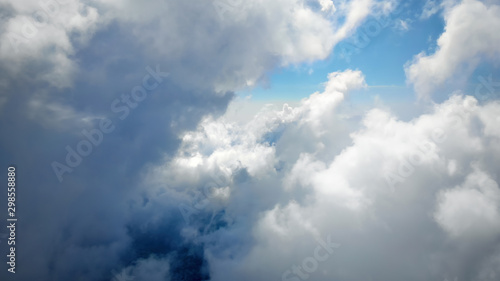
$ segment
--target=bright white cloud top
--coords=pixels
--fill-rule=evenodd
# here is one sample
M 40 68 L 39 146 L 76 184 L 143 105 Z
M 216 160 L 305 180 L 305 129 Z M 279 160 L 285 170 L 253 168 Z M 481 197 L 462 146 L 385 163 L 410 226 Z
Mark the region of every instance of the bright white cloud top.
M 301 273 L 309 280 L 328 280 L 342 277 L 361 280 L 370 278 L 396 280 L 410 276 L 419 280 L 439 280 L 451 276 L 461 276 L 462 271 L 473 272 L 469 280 L 495 280 L 480 276 L 499 276 L 498 257 L 500 250 L 497 243 L 500 232 L 500 190 L 496 181 L 498 173 L 500 135 L 487 129 L 489 124 L 499 121 L 500 103 L 495 102 L 481 107 L 473 97 L 456 95 L 443 103 L 433 107 L 430 112 L 405 122 L 383 109 L 373 109 L 365 114 L 360 125 L 352 128 L 350 121 L 334 116 L 349 90 L 365 85 L 361 72 L 349 70 L 341 73 L 331 73 L 323 93 L 314 93 L 294 109 L 285 104 L 282 111 L 263 111 L 242 127 L 221 116 L 218 120 L 207 119 L 201 123 L 197 131 L 186 134 L 177 156 L 150 175 L 147 186 L 158 184 L 159 188 L 189 186 L 198 192 L 188 189 L 190 196 L 184 197 L 185 190 L 169 189 L 168 196 L 184 196 L 182 210 L 189 225 L 184 229 L 185 239 L 207 243 L 206 253 L 214 280 L 256 280 L 299 280 Z M 302 261 L 313 255 L 318 239 L 328 237 L 341 245 L 330 258 L 315 266 Z M 231 226 L 200 234 L 195 230 L 202 227 L 196 218 L 200 212 L 224 214 L 221 220 Z M 293 274 L 284 274 L 294 265 L 300 268 Z M 491 250 L 477 252 L 485 247 Z M 222 247 L 218 241 L 225 241 Z

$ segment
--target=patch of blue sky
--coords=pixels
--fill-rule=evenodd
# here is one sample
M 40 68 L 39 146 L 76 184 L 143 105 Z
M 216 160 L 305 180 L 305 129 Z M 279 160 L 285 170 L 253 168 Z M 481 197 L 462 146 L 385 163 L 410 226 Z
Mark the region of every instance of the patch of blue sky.
M 351 98 L 359 102 L 368 102 L 376 98 L 380 98 L 387 102 L 411 101 L 416 99 L 413 89 L 407 85 L 404 67 L 406 63 L 411 62 L 414 56 L 422 52 L 429 54 L 435 52 L 437 40 L 444 29 L 444 22 L 441 16 L 436 14 L 427 19 L 420 19 L 423 5 L 422 1 L 415 1 L 406 5 L 404 10 L 382 19 L 369 18 L 359 27 L 357 32 L 347 39 L 337 45 L 327 60 L 291 66 L 278 70 L 271 74 L 268 82 L 238 93 L 243 96 L 252 95 L 252 100 L 259 101 L 271 100 L 296 101 L 302 99 L 317 91 L 322 91 L 328 73 L 350 69 L 361 70 L 365 76 L 368 88 L 352 95 Z

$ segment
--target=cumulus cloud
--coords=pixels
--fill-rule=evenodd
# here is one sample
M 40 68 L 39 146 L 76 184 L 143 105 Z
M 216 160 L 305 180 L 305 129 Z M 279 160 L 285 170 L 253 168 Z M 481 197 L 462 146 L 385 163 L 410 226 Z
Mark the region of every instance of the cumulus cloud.
M 52 1 L 0 1 L 0 90 L 0 130 L 7 133 L 0 140 L 0 153 L 3 165 L 16 164 L 19 176 L 19 197 L 18 259 L 19 271 L 12 280 L 106 280 L 134 278 L 138 280 L 399 280 L 442 280 L 447 276 L 458 276 L 460 280 L 494 280 L 498 278 L 500 224 L 498 178 L 500 132 L 498 128 L 499 102 L 480 104 L 471 96 L 456 95 L 405 122 L 386 109 L 376 108 L 362 114 L 347 114 L 342 107 L 352 91 L 366 87 L 364 74 L 356 69 L 329 73 L 322 91 L 315 92 L 296 105 L 284 104 L 277 110 L 267 106 L 246 123 L 237 123 L 225 112 L 236 90 L 257 84 L 272 68 L 327 58 L 336 44 L 350 35 L 371 13 L 389 13 L 395 1 L 312 1 L 290 0 L 262 1 L 96 1 L 70 2 Z M 432 74 L 433 64 L 424 61 L 449 60 L 462 29 L 458 21 L 466 8 L 494 25 L 499 7 L 471 0 L 452 7 L 446 16 L 448 26 L 435 56 L 419 58 L 408 70 L 421 82 L 420 67 Z M 470 46 L 473 56 L 460 54 L 447 71 L 483 51 L 490 51 L 497 37 L 477 30 L 488 27 L 467 17 L 463 19 L 484 42 Z M 67 166 L 62 174 L 55 172 L 55 162 Z M 6 202 L 5 193 L 0 193 L 0 201 Z
M 18 194 L 26 207 L 18 210 L 24 222 L 18 229 L 18 264 L 30 264 L 29 269 L 16 272 L 16 280 L 111 280 L 115 274 L 131 274 L 142 279 L 203 280 L 211 277 L 205 254 L 204 240 L 192 241 L 186 238 L 195 236 L 197 228 L 184 228 L 185 220 L 178 208 L 178 202 L 188 203 L 187 190 L 197 194 L 199 181 L 208 179 L 215 169 L 222 173 L 217 182 L 226 183 L 222 188 L 207 187 L 205 193 L 213 190 L 220 205 L 210 213 L 191 218 L 209 233 L 223 225 L 219 223 L 223 204 L 234 194 L 228 186 L 233 182 L 264 175 L 271 184 L 275 179 L 267 176 L 266 169 L 272 170 L 273 147 L 263 142 L 261 146 L 251 147 L 255 142 L 237 136 L 242 129 L 234 127 L 234 133 L 227 133 L 230 143 L 222 141 L 219 134 L 228 128 L 209 125 L 206 134 L 192 138 L 212 136 L 212 143 L 189 147 L 189 135 L 207 116 L 216 119 L 225 111 L 236 90 L 257 84 L 272 68 L 326 58 L 340 39 L 338 31 L 348 35 L 372 10 L 364 7 L 360 15 L 355 7 L 372 1 L 355 1 L 342 9 L 328 2 L 291 0 L 251 1 L 243 6 L 236 6 L 237 1 L 224 2 L 229 9 L 221 17 L 213 1 L 48 1 L 0 1 L 0 130 L 9 132 L 9 136 L 0 138 L 0 153 L 4 167 L 15 162 L 20 174 L 26 175 Z M 165 159 L 170 159 L 179 173 L 165 182 L 147 178 L 150 173 L 164 164 Z M 218 150 L 212 159 L 184 159 L 177 154 L 179 149 L 195 152 L 198 148 L 209 151 L 225 144 L 228 150 Z M 287 107 L 280 115 L 269 113 L 277 120 L 268 124 L 279 127 L 283 118 L 297 123 L 299 119 Z M 278 133 L 254 122 L 255 130 L 261 130 L 269 141 L 281 139 Z M 325 102 L 321 109 L 327 111 L 338 105 L 338 100 L 318 93 L 317 98 Z M 300 114 L 323 126 L 326 120 L 318 120 L 306 105 Z M 212 165 L 193 172 L 190 168 L 197 167 L 199 161 Z M 235 177 L 232 169 L 241 165 L 245 165 Z M 353 81 L 348 83 L 360 84 L 356 74 L 352 74 Z M 305 126 L 297 129 L 310 134 L 311 129 Z M 333 85 L 332 91 L 339 91 L 343 84 Z M 321 136 L 331 136 L 335 131 L 324 131 Z M 227 161 L 227 168 L 219 165 L 220 161 Z M 1 193 L 0 199 L 5 202 L 6 193 Z M 343 17 L 353 18 L 344 24 Z M 249 212 L 248 216 L 257 216 L 257 212 Z M 230 149 L 238 141 L 241 146 Z
M 490 1 L 466 0 L 458 3 L 454 1 L 445 1 L 444 19 L 446 23 L 445 30 L 437 40 L 438 47 L 435 53 L 429 55 L 423 52 L 414 57 L 413 61 L 409 62 L 405 69 L 408 82 L 412 84 L 420 97 L 428 97 L 437 88 L 453 77 L 468 77 L 481 62 L 498 62 L 500 55 L 497 47 L 500 43 L 500 36 L 497 31 L 500 27 L 500 6 L 495 2 Z
M 342 116 L 342 103 L 349 91 L 365 85 L 363 75 L 358 70 L 331 73 L 322 93 L 314 93 L 295 107 L 284 105 L 282 110 L 263 110 L 245 125 L 239 125 L 224 117 L 204 120 L 197 130 L 186 134 L 178 154 L 147 176 L 152 195 L 164 187 L 179 198 L 186 219 L 183 234 L 185 240 L 203 244 L 211 280 L 330 280 L 334 279 L 355 280 L 446 280 L 495 280 L 498 276 L 498 254 L 500 190 L 498 186 L 499 136 L 489 124 L 497 120 L 500 107 L 498 101 L 480 106 L 472 96 L 455 95 L 408 121 L 403 121 L 386 109 L 374 108 L 359 118 Z M 191 191 L 185 194 L 179 186 Z
M 497 237 L 500 232 L 500 209 L 498 205 L 500 197 L 500 190 L 497 183 L 487 174 L 483 173 L 479 168 L 475 167 L 474 171 L 468 175 L 464 182 L 463 186 L 459 186 L 453 189 L 443 191 L 440 197 L 438 208 L 435 215 L 437 221 L 449 234 L 452 238 L 461 238 L 463 237 L 476 240 L 480 240 L 485 236 Z

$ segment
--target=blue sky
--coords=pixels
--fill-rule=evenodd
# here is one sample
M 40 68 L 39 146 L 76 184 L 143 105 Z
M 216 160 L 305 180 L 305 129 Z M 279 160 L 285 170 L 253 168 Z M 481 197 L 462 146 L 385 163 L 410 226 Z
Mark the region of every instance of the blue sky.
M 361 25 L 356 33 L 335 47 L 330 55 L 326 60 L 289 66 L 272 71 L 265 85 L 260 85 L 254 88 L 245 90 L 238 93 L 243 96 L 250 94 L 254 100 L 299 100 L 314 92 L 322 89 L 322 85 L 328 73 L 348 69 L 359 69 L 365 74 L 369 89 L 363 92 L 362 96 L 352 99 L 367 100 L 372 100 L 376 94 L 388 102 L 402 100 L 406 101 L 413 100 L 415 95 L 411 87 L 407 86 L 404 65 L 412 60 L 414 56 L 423 51 L 433 53 L 436 47 L 436 41 L 444 30 L 444 21 L 438 13 L 427 19 L 420 18 L 424 4 L 422 1 L 413 1 L 402 4 L 405 8 L 399 13 L 377 18 L 369 17 L 365 23 Z M 369 39 L 362 42 L 368 42 L 358 45 L 352 44 L 357 36 L 363 36 Z M 408 23 L 408 30 L 402 30 L 399 23 L 400 19 Z M 381 28 L 373 33 L 366 32 L 366 28 L 375 28 Z M 345 51 L 348 55 L 344 56 Z

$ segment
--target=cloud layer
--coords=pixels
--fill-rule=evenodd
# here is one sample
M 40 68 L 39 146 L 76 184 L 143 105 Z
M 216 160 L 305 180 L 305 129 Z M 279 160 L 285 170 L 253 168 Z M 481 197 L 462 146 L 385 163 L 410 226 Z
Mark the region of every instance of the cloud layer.
M 300 0 L 248 1 L 55 1 L 0 1 L 0 130 L 7 133 L 0 139 L 0 153 L 3 165 L 16 164 L 18 171 L 19 224 L 18 235 L 18 272 L 11 280 L 110 280 L 134 278 L 138 280 L 445 280 L 495 280 L 500 276 L 498 167 L 499 161 L 498 101 L 480 104 L 471 96 L 458 94 L 405 122 L 386 109 L 375 108 L 363 114 L 347 114 L 343 107 L 351 91 L 367 87 L 362 71 L 348 70 L 329 73 L 323 91 L 315 92 L 294 107 L 285 104 L 278 110 L 266 107 L 247 123 L 236 123 L 224 114 L 234 97 L 235 91 L 258 84 L 275 68 L 328 58 L 336 44 L 351 35 L 370 14 L 388 14 L 395 6 L 395 1 L 312 1 Z M 455 42 L 462 31 L 459 19 L 465 9 L 496 24 L 497 5 L 466 1 L 446 11 L 447 29 L 440 40 L 440 49 L 431 57 L 420 55 L 406 71 L 418 90 L 434 86 L 422 72 L 433 74 L 436 59 L 451 66 L 443 72 L 443 81 L 452 76 L 454 68 L 484 53 L 494 58 L 498 55 L 492 48 L 497 39 L 489 33 L 467 32 L 486 40 L 455 56 Z M 466 26 L 482 29 L 468 16 Z M 6 202 L 5 193 L 0 193 L 0 201 Z
M 342 101 L 350 90 L 365 85 L 361 72 L 349 70 L 341 73 L 331 73 L 323 93 L 314 93 L 295 108 L 284 105 L 281 111 L 268 110 L 260 113 L 245 126 L 237 125 L 224 118 L 204 120 L 195 132 L 186 134 L 177 156 L 149 176 L 150 186 L 165 184 L 174 196 L 186 196 L 179 205 L 185 219 L 184 238 L 204 245 L 212 280 L 333 280 L 400 280 L 404 279 L 427 280 L 495 280 L 500 274 L 497 267 L 500 218 L 498 176 L 500 135 L 489 125 L 498 120 L 500 109 L 498 101 L 480 106 L 472 96 L 456 95 L 409 121 L 402 121 L 386 110 L 375 108 L 363 115 L 361 125 L 352 126 L 351 117 L 339 118 Z M 322 241 L 340 245 L 331 253 L 319 251 Z M 320 258 L 315 260 L 315 250 Z
M 210 277 L 203 245 L 186 242 L 183 236 L 185 223 L 177 204 L 182 198 L 160 191 L 152 196 L 144 180 L 145 176 L 165 159 L 176 155 L 184 133 L 195 129 L 205 116 L 221 116 L 237 90 L 259 83 L 267 73 L 277 67 L 327 58 L 336 43 L 351 32 L 371 12 L 378 8 L 370 0 L 346 2 L 285 0 L 273 1 L 149 1 L 138 3 L 134 1 L 49 1 L 0 1 L 0 129 L 10 134 L 0 139 L 0 152 L 3 165 L 17 164 L 19 176 L 18 196 L 24 207 L 17 212 L 24 221 L 18 229 L 18 267 L 30 270 L 19 270 L 13 280 L 110 280 L 116 275 L 130 274 L 146 280 L 202 280 Z M 359 5 L 369 5 L 361 15 L 357 14 Z M 343 22 L 344 17 L 351 18 L 346 28 Z M 5 201 L 5 194 L 1 193 L 0 200 Z M 183 191 L 188 186 L 176 186 Z

